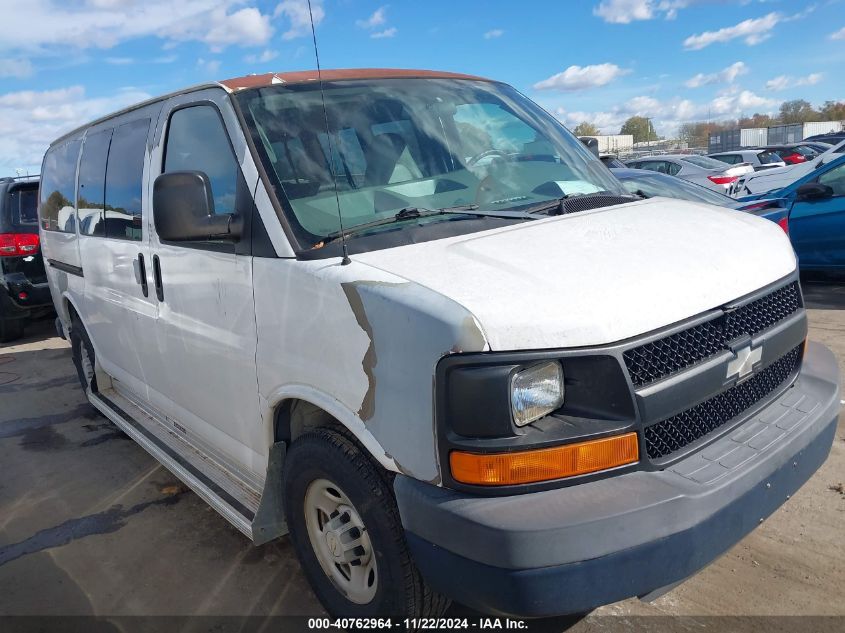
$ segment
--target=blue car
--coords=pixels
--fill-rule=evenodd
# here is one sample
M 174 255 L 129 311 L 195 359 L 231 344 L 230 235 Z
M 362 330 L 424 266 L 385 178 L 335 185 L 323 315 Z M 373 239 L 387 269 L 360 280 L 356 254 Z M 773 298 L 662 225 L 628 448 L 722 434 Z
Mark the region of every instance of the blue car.
M 800 269 L 807 271 L 832 272 L 845 271 L 845 156 L 841 156 L 822 165 L 785 188 L 765 194 L 768 198 L 779 198 L 779 207 L 775 210 L 766 210 L 758 215 L 775 221 L 787 231 L 799 260 Z

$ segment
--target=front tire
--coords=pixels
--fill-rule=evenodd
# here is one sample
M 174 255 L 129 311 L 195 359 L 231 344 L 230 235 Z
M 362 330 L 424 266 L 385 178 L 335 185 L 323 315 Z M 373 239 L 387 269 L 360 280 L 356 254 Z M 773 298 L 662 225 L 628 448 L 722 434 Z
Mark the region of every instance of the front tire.
M 319 428 L 307 432 L 293 443 L 286 456 L 284 474 L 285 511 L 291 538 L 304 572 L 321 603 L 333 617 L 435 617 L 441 615 L 450 602 L 427 587 L 409 553 L 398 511 L 386 473 L 375 464 L 354 441 L 334 429 Z

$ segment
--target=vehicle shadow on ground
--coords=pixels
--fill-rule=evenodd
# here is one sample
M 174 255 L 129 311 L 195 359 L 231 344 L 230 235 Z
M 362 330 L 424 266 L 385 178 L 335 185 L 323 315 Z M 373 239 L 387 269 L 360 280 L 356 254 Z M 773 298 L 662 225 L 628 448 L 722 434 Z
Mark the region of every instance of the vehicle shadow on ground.
M 556 633 L 568 630 L 585 618 L 589 614 L 577 614 L 573 615 L 534 619 L 528 620 L 531 633 Z M 481 618 L 492 618 L 496 617 L 475 610 L 459 603 L 452 603 L 445 615 L 448 618 L 467 618 L 472 622 L 476 622 Z M 508 628 L 504 624 L 502 628 Z M 499 619 L 503 620 L 506 618 L 502 617 Z
M 23 337 L 19 339 L 5 343 L 0 343 L 0 354 L 8 347 L 31 343 L 35 343 L 56 337 L 57 335 L 55 327 L 55 315 L 51 314 L 39 318 L 27 321 Z
M 824 277 L 816 275 L 802 274 L 801 279 L 801 285 L 806 308 L 811 309 L 834 310 L 845 310 L 845 276 L 839 277 Z

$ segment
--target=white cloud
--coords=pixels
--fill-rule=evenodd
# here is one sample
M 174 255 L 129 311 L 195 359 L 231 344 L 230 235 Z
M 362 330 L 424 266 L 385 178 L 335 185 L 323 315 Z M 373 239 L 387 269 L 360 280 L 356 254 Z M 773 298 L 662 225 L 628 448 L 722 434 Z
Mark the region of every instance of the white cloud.
M 134 59 L 129 57 L 107 57 L 103 60 L 107 63 L 111 65 L 129 65 L 134 63 Z
M 678 10 L 687 7 L 693 0 L 603 0 L 593 9 L 593 14 L 610 23 L 625 24 L 635 21 L 650 20 L 661 15 L 667 19 L 675 19 Z
M 85 2 L 68 2 L 60 0 L 28 0 L 4 11 L 4 33 L 0 45 L 0 50 L 15 50 L 30 54 L 44 54 L 58 49 L 64 55 L 68 50 L 92 48 L 109 49 L 123 42 L 144 37 L 157 37 L 169 42 L 200 41 L 218 50 L 230 45 L 249 46 L 261 46 L 268 42 L 273 33 L 269 15 L 256 8 L 242 7 L 242 0 L 148 0 L 144 2 L 115 0 L 89 0 Z M 3 4 L 13 4 L 7 0 Z
M 219 70 L 221 65 L 221 61 L 216 59 L 209 59 L 199 58 L 197 61 L 197 66 L 200 70 L 206 74 L 211 75 L 216 75 Z
M 695 88 L 711 84 L 726 83 L 731 84 L 740 76 L 748 73 L 748 67 L 743 62 L 739 61 L 718 72 L 709 74 L 699 73 L 685 82 L 686 87 Z
M 832 40 L 845 40 L 845 26 L 832 34 L 828 37 Z
M 574 65 L 561 72 L 534 84 L 533 88 L 539 90 L 559 90 L 570 91 L 581 90 L 605 85 L 626 74 L 632 72 L 610 63 L 604 63 L 596 65 L 580 66 Z
M 0 77 L 7 77 L 24 78 L 33 74 L 33 66 L 29 59 L 22 58 L 14 59 L 8 58 L 6 59 L 0 59 Z
M 786 75 L 780 75 L 766 82 L 766 89 L 773 91 L 780 91 L 795 87 L 810 86 L 819 83 L 823 78 L 823 73 L 812 73 L 803 77 L 796 78 Z
M 484 39 L 493 39 L 501 37 L 504 33 L 504 30 L 500 29 L 491 29 L 483 34 Z
M 309 13 L 309 6 L 307 0 L 284 0 L 274 9 L 273 17 L 285 16 L 290 22 L 289 29 L 283 33 L 282 38 L 288 40 L 311 35 L 311 13 Z M 325 16 L 325 12 L 322 6 L 322 0 L 313 0 L 311 6 L 314 26 L 320 25 Z
M 247 43 L 251 45 L 262 44 L 270 40 L 273 33 L 273 29 L 270 24 L 270 16 L 262 14 L 257 8 L 244 8 L 227 15 L 225 8 L 212 11 L 212 22 L 208 31 L 202 38 L 214 51 L 219 51 L 230 45 Z
M 70 86 L 65 88 L 43 91 L 20 91 L 0 95 L 0 173 L 9 173 L 18 168 L 27 169 L 32 173 L 37 173 L 44 153 L 50 142 L 67 132 L 89 121 L 132 104 L 149 99 L 150 95 L 137 89 L 117 90 L 111 91 L 107 97 L 88 97 L 83 86 Z
M 595 124 L 606 133 L 614 133 L 630 116 L 642 116 L 652 119 L 655 127 L 660 134 L 673 136 L 682 123 L 706 119 L 735 118 L 751 111 L 774 112 L 780 102 L 759 96 L 747 90 L 720 96 L 710 101 L 698 103 L 678 97 L 662 100 L 649 96 L 638 96 L 607 111 L 589 112 L 578 111 L 570 112 L 560 108 L 554 110 L 556 116 L 571 128 L 584 120 Z
M 258 63 L 265 63 L 270 61 L 274 59 L 278 56 L 278 52 L 268 49 L 257 55 L 249 55 L 245 56 L 244 61 L 251 64 Z
M 684 48 L 688 50 L 699 50 L 715 43 L 724 43 L 741 37 L 747 45 L 756 45 L 771 37 L 771 30 L 779 23 L 787 19 L 780 13 L 773 12 L 759 18 L 747 19 L 731 27 L 727 27 L 714 31 L 707 31 L 697 35 L 692 35 L 684 40 Z
M 370 37 L 374 39 L 391 38 L 397 34 L 398 30 L 394 27 L 390 27 L 382 31 L 376 32 L 371 34 Z
M 178 55 L 167 55 L 165 56 L 161 56 L 153 59 L 153 63 L 160 64 L 169 64 L 174 62 L 178 59 Z
M 356 24 L 359 28 L 370 29 L 374 29 L 385 24 L 386 22 L 386 15 L 387 5 L 379 7 L 373 14 L 364 20 L 357 20 Z

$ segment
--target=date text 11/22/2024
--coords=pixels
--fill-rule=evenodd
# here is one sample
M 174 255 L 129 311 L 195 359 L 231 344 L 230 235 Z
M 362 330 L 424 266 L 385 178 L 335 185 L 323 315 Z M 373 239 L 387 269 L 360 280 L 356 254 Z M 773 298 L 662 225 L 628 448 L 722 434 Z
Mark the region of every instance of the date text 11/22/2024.
M 308 630 L 319 630 L 338 629 L 342 630 L 387 629 L 398 628 L 409 630 L 477 629 L 482 630 L 521 630 L 527 628 L 527 623 L 523 620 L 507 618 L 487 617 L 480 617 L 476 619 L 464 618 L 406 618 L 402 619 L 380 618 L 308 618 Z

